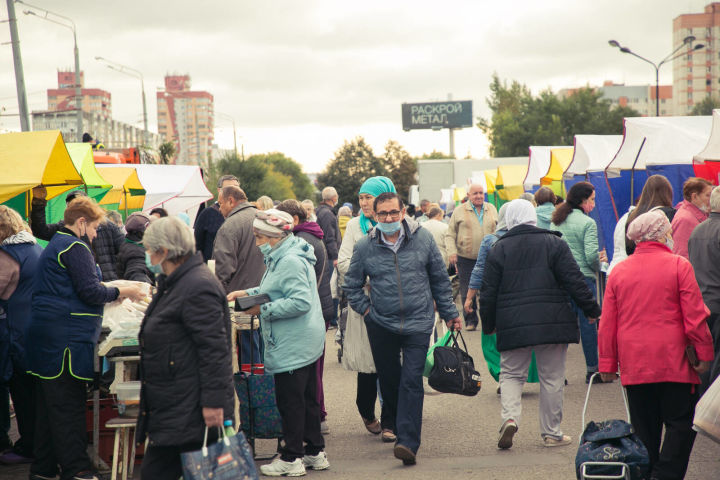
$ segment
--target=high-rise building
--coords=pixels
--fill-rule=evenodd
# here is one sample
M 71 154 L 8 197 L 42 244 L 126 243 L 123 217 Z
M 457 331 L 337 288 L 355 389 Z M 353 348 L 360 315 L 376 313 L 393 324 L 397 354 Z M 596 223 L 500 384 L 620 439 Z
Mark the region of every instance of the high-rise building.
M 703 13 L 693 13 L 680 15 L 673 20 L 673 45 L 679 47 L 688 36 L 696 37 L 695 44 L 700 43 L 704 45 L 703 49 L 688 52 L 673 61 L 673 87 L 675 102 L 675 110 L 677 115 L 684 115 L 689 113 L 695 105 L 701 102 L 709 95 L 715 98 L 720 98 L 720 2 L 714 2 L 705 6 Z
M 158 132 L 176 145 L 176 164 L 187 164 L 206 165 L 213 141 L 214 121 L 213 95 L 204 91 L 191 91 L 191 80 L 189 75 L 166 75 L 165 80 L 165 90 L 157 93 Z
M 48 111 L 67 111 L 76 109 L 75 76 L 74 71 L 64 71 L 60 70 L 57 72 L 58 82 L 58 89 L 47 89 L 48 105 Z M 94 88 L 84 88 L 84 72 L 80 71 L 80 82 L 82 98 L 82 110 L 87 113 L 99 115 L 101 117 L 108 120 L 112 118 L 111 95 L 108 91 Z

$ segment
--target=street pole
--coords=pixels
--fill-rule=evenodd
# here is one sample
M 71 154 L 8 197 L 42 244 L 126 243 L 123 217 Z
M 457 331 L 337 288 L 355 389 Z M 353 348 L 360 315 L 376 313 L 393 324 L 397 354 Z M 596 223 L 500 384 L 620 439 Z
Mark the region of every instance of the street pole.
M 144 86 L 144 77 L 141 71 L 125 65 L 112 61 L 100 56 L 96 56 L 94 60 L 105 62 L 107 67 L 121 73 L 137 78 L 141 80 L 142 103 L 143 113 L 144 139 L 145 146 L 149 146 L 149 136 L 146 97 Z
M 659 66 L 655 67 L 656 73 L 656 90 L 655 94 L 656 104 L 656 117 L 660 117 L 659 100 Z
M 454 134 L 454 130 L 453 128 L 449 128 L 449 154 L 451 158 L 455 159 L 455 149 Z M 452 100 L 452 94 L 448 93 L 448 100 Z
M 143 112 L 144 134 L 144 142 L 146 147 L 149 146 L 149 139 L 148 120 L 146 102 L 146 96 L 144 88 L 144 79 L 141 78 L 142 90 L 142 98 Z
M 77 115 L 76 125 L 77 131 L 77 142 L 82 144 L 83 136 L 83 119 L 82 102 L 81 81 L 80 74 L 79 51 L 78 47 L 75 27 L 73 22 L 74 51 L 75 61 L 75 91 Z
M 14 64 L 15 76 L 21 131 L 30 131 L 29 116 L 23 69 L 17 25 L 17 20 L 14 5 L 14 0 L 6 0 L 9 17 L 9 23 Z

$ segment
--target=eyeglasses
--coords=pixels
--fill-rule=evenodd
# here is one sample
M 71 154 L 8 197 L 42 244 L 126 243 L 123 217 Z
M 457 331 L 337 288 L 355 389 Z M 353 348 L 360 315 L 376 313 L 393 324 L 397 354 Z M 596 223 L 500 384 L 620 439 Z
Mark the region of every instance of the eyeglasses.
M 397 210 L 391 210 L 393 211 L 385 212 L 376 212 L 376 216 L 378 220 L 384 220 L 388 218 L 389 217 L 393 219 L 397 219 L 400 217 L 401 211 Z

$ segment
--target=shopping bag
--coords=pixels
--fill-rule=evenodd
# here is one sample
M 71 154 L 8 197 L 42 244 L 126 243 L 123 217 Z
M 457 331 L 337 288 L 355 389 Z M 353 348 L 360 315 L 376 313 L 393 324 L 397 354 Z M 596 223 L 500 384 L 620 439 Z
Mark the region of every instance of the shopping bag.
M 279 411 L 276 404 L 274 376 L 269 374 L 258 375 L 241 372 L 234 374 L 234 382 L 240 405 L 241 428 L 250 438 L 273 439 L 282 437 L 282 423 Z
M 694 430 L 710 438 L 715 442 L 720 443 L 720 377 L 718 377 L 705 392 L 698 402 L 696 406 L 693 425 Z
M 445 345 L 448 341 L 450 337 L 451 332 L 449 330 L 444 336 L 439 339 L 436 343 L 429 347 L 426 359 L 423 375 L 428 378 L 430 374 L 434 365 L 434 357 L 433 353 L 436 347 Z
M 428 379 L 428 383 L 433 389 L 445 393 L 452 393 L 469 396 L 477 395 L 481 387 L 480 373 L 476 371 L 472 357 L 468 354 L 466 345 L 460 332 L 451 331 L 445 344 L 436 347 L 433 352 L 434 360 L 434 365 Z M 457 341 L 458 336 L 463 342 L 464 349 L 460 347 Z
M 218 442 L 209 446 L 207 445 L 208 427 L 206 427 L 202 450 L 182 453 L 181 457 L 184 480 L 258 480 L 258 475 L 251 450 L 241 430 L 232 437 L 227 436 L 222 428 L 218 428 L 222 436 Z

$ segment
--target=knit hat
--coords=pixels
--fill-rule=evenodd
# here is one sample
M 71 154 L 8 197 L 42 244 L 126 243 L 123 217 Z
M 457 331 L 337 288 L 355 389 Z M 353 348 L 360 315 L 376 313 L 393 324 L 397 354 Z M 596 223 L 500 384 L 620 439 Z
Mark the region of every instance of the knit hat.
M 294 226 L 293 217 L 288 213 L 273 208 L 263 211 L 257 211 L 253 223 L 253 229 L 258 233 L 269 237 L 273 237 L 277 238 L 286 236 L 292 231 Z
M 652 210 L 639 216 L 632 221 L 628 228 L 627 237 L 631 240 L 637 243 L 645 241 L 661 241 L 671 229 L 671 225 L 666 216 L 662 211 L 656 210 Z
M 133 232 L 144 233 L 144 232 L 151 221 L 151 218 L 147 215 L 140 212 L 136 212 L 129 215 L 125 223 L 125 229 L 128 233 Z
M 507 228 L 511 229 L 519 225 L 530 225 L 535 226 L 537 223 L 537 215 L 534 207 L 529 201 L 522 199 L 515 199 L 515 200 L 510 201 L 505 215 L 506 217 Z

